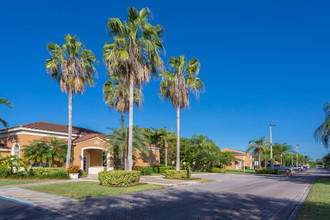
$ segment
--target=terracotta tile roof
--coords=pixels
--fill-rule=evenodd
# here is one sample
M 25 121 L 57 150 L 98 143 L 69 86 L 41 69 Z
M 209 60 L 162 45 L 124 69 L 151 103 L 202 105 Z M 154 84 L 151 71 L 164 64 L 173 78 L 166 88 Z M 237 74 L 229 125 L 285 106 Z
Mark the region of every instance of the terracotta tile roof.
M 0 150 L 6 150 L 10 151 L 12 149 L 4 144 L 0 143 Z
M 104 134 L 99 133 L 95 133 L 93 134 L 87 134 L 80 137 L 79 137 L 72 142 L 75 143 L 79 143 L 93 138 L 98 137 L 102 139 L 104 139 L 102 138 L 106 135 Z
M 28 128 L 40 130 L 52 131 L 55 132 L 68 133 L 68 126 L 66 125 L 53 123 L 45 122 L 40 121 L 42 122 L 37 122 L 25 124 L 20 125 L 15 127 L 9 128 L 9 129 L 21 127 L 22 128 Z M 102 134 L 99 132 L 83 128 L 73 126 L 72 129 L 72 133 L 74 134 L 81 135 L 92 134 L 90 133 Z M 7 129 L 2 129 L 5 130 Z

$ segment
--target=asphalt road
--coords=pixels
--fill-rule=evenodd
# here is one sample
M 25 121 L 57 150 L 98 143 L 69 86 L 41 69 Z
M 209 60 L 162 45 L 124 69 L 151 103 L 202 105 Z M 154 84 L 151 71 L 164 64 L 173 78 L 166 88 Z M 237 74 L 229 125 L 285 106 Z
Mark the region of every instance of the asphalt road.
M 329 175 L 329 171 L 309 170 L 308 172 L 298 173 L 293 177 L 277 176 L 228 175 L 218 174 L 202 175 L 203 178 L 217 180 L 214 182 L 189 186 L 183 186 L 151 191 L 134 193 L 83 200 L 61 204 L 46 204 L 44 207 L 65 215 L 70 215 L 77 219 L 180 219 L 288 219 L 310 187 L 320 176 Z M 64 219 L 63 215 L 59 215 L 45 211 L 36 207 L 31 207 L 0 200 L 0 219 Z

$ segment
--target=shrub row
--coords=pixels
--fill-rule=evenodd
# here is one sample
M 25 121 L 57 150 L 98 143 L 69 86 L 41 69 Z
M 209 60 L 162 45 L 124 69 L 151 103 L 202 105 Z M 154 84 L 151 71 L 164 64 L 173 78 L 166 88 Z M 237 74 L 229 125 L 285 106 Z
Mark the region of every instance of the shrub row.
M 141 171 L 141 175 L 151 175 L 153 173 L 163 173 L 161 174 L 165 173 L 166 170 L 175 170 L 175 167 L 169 166 L 165 167 L 159 166 L 136 166 L 132 168 L 134 169 L 132 170 L 136 170 Z
M 211 172 L 214 173 L 226 173 L 226 169 L 220 168 L 211 168 Z
M 68 179 L 70 178 L 64 168 L 31 168 L 28 173 L 25 173 L 17 172 L 13 174 L 10 173 L 10 169 L 9 168 L 4 166 L 0 166 L 0 178 L 15 179 Z
M 107 186 L 124 186 L 132 184 L 139 182 L 141 173 L 142 172 L 134 170 L 132 171 L 127 171 L 121 170 L 119 171 L 105 171 L 99 172 L 98 177 L 100 184 L 100 185 Z
M 264 169 L 256 169 L 256 173 L 259 174 L 277 174 L 280 172 L 278 170 L 274 169 L 266 169 L 262 168 Z
M 165 173 L 165 178 L 168 179 L 178 179 L 187 178 L 187 171 L 185 170 L 178 170 L 180 171 L 172 170 L 166 170 Z

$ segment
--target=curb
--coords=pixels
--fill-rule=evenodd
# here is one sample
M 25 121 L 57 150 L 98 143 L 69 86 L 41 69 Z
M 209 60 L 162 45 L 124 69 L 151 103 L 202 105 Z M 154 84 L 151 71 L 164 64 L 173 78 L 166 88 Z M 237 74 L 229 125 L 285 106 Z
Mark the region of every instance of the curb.
M 300 210 L 308 195 L 312 187 L 315 183 L 317 181 L 317 179 L 314 183 L 309 186 L 300 200 L 293 210 L 288 218 L 288 220 L 295 220 Z

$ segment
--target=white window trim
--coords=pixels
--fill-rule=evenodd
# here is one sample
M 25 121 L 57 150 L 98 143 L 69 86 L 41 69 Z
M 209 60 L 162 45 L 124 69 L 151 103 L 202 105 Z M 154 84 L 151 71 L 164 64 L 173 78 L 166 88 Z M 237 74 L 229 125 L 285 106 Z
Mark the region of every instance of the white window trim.
M 18 158 L 20 158 L 20 151 L 21 149 L 19 143 L 15 142 L 12 146 L 11 152 L 11 156 L 12 154 L 14 157 L 15 153 L 15 146 L 18 145 L 18 146 L 19 152 L 18 150 L 19 153 Z

